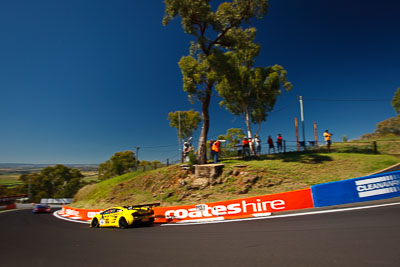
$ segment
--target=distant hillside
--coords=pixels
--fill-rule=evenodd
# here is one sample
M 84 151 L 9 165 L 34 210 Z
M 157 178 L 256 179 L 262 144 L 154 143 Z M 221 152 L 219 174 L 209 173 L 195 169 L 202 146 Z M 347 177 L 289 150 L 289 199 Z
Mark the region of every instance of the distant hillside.
M 5 163 L 0 163 L 0 185 L 4 184 L 8 185 L 19 184 L 22 182 L 18 179 L 22 174 L 39 173 L 43 169 L 49 166 L 54 166 L 58 164 L 39 164 Z M 97 179 L 97 174 L 98 164 L 65 164 L 65 166 L 76 169 L 80 170 L 85 177 L 85 182 L 90 182 Z
M 33 170 L 41 169 L 45 168 L 49 166 L 54 166 L 58 164 L 40 164 L 20 163 L 0 163 L 0 169 L 24 170 L 35 169 Z M 71 168 L 75 168 L 81 170 L 86 170 L 90 171 L 97 170 L 98 166 L 98 164 L 61 164 Z

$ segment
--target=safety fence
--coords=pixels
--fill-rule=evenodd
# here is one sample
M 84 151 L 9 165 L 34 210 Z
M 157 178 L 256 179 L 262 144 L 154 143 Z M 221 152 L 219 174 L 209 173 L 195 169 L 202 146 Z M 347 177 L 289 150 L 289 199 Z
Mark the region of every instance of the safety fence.
M 341 153 L 353 153 L 376 154 L 400 154 L 400 140 L 378 140 L 376 141 L 360 141 L 338 142 L 334 142 L 331 146 L 330 151 Z M 268 143 L 262 143 L 260 150 L 256 155 L 281 154 L 295 152 L 301 153 L 306 152 L 326 152 L 327 148 L 325 142 L 309 141 L 298 141 L 283 140 L 281 148 L 278 148 L 275 143 L 273 149 L 269 148 Z M 167 159 L 160 164 L 155 163 L 144 166 L 139 166 L 131 169 L 130 171 L 147 171 L 157 169 L 166 166 L 187 162 L 189 160 L 182 156 L 176 155 L 173 157 Z M 222 160 L 234 158 L 246 158 L 247 156 L 252 157 L 251 153 L 244 154 L 243 149 L 240 145 L 233 150 L 229 150 L 222 145 L 219 155 L 219 159 Z M 213 159 L 210 149 L 207 150 L 207 157 L 211 162 Z
M 360 141 L 338 142 L 331 143 L 330 152 L 347 153 L 381 154 L 400 154 L 400 140 L 378 140 L 374 141 Z M 257 155 L 277 154 L 295 152 L 301 153 L 306 152 L 327 152 L 327 147 L 325 142 L 319 142 L 311 141 L 301 142 L 284 140 L 280 151 L 275 144 L 273 149 L 269 148 L 268 144 L 261 144 L 261 152 Z M 241 147 L 236 151 L 222 151 L 220 159 L 226 159 L 234 157 L 244 157 Z
M 73 199 L 71 198 L 42 198 L 40 202 L 42 204 L 69 204 L 71 203 Z
M 391 198 L 400 196 L 400 171 L 397 171 L 363 177 L 315 185 L 310 188 L 282 193 L 208 203 L 199 203 L 191 205 L 163 207 L 154 207 L 155 219 L 155 223 L 168 223 L 197 222 L 216 221 L 232 219 L 269 216 L 273 213 L 278 213 L 284 211 L 297 210 L 309 208 L 320 207 L 369 201 Z M 72 207 L 65 206 L 59 211 L 59 215 L 72 219 L 79 220 L 88 221 L 103 210 L 98 210 L 77 209 Z

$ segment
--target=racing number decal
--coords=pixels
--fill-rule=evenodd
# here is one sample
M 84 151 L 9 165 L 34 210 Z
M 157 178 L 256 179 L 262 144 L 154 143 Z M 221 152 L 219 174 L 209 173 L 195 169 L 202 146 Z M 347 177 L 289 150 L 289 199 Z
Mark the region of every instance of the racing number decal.
M 101 218 L 100 221 L 100 225 L 104 225 L 105 223 L 105 222 L 104 218 Z

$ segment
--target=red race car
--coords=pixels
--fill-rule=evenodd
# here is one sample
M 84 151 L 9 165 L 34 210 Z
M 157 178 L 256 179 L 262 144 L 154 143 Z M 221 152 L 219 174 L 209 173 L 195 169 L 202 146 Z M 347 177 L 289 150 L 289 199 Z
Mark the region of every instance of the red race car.
M 45 204 L 38 204 L 33 208 L 33 212 L 34 214 L 37 213 L 46 213 L 50 212 L 51 209 L 49 205 Z

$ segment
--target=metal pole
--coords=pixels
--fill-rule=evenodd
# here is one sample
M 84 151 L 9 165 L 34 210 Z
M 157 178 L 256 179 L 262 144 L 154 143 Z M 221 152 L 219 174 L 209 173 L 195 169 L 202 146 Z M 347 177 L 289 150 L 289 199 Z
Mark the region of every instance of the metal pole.
M 139 151 L 140 147 L 136 147 L 136 170 L 138 168 L 139 156 Z
M 318 146 L 318 141 L 317 128 L 317 124 L 318 123 L 314 122 L 314 131 L 315 141 L 315 145 Z
M 182 150 L 181 145 L 181 130 L 180 115 L 180 111 L 178 111 L 178 141 L 179 151 L 181 162 L 182 164 L 183 162 Z
M 303 105 L 303 101 L 302 96 L 298 96 L 298 97 L 300 104 L 301 119 L 302 125 L 302 133 L 303 135 L 304 149 L 306 146 L 305 140 L 306 142 L 305 133 L 304 118 Z
M 28 187 L 28 201 L 31 202 L 31 177 L 29 173 L 28 176 L 29 178 L 28 182 L 29 180 Z
M 296 136 L 297 150 L 298 152 L 299 150 L 299 145 L 298 130 L 298 121 L 296 116 L 295 118 L 295 124 Z
M 284 153 L 286 153 L 286 140 L 283 140 L 284 148 Z

